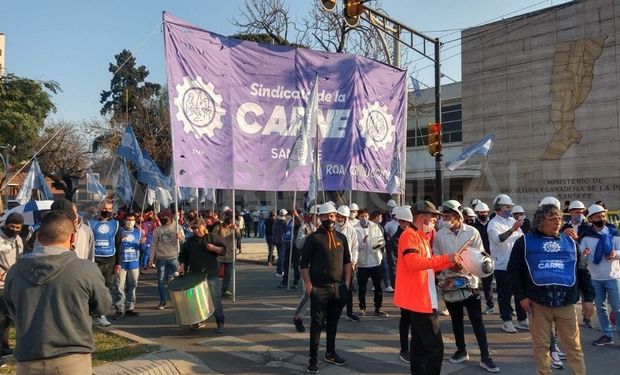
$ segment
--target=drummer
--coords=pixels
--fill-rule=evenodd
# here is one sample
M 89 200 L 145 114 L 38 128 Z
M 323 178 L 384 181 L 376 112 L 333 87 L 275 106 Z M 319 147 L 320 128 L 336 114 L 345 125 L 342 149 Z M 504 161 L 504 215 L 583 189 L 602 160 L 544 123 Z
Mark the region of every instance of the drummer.
M 223 244 L 216 242 L 214 237 L 207 231 L 205 219 L 197 218 L 191 224 L 193 235 L 183 243 L 179 257 L 180 268 L 179 274 L 187 274 L 202 273 L 205 277 L 210 289 L 215 309 L 215 317 L 217 326 L 216 333 L 223 333 L 225 320 L 222 306 L 220 290 L 221 290 L 220 281 L 218 277 L 218 269 L 219 267 L 217 259 L 218 255 L 223 255 L 228 251 L 235 251 L 232 249 L 227 249 Z M 205 321 L 192 325 L 192 331 L 207 326 Z

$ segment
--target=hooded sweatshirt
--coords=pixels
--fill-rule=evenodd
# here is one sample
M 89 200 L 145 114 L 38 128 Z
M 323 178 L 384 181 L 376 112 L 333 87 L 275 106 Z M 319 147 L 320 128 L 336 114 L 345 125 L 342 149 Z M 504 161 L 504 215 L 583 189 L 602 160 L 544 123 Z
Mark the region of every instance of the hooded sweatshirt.
M 16 360 L 20 362 L 45 359 L 68 354 L 92 353 L 94 349 L 91 314 L 105 314 L 112 303 L 109 291 L 105 286 L 104 279 L 96 264 L 90 261 L 78 259 L 75 252 L 59 247 L 50 247 L 38 246 L 32 253 L 24 254 L 8 272 L 5 282 L 5 299 L 9 316 L 13 319 L 16 329 L 16 346 L 13 354 Z

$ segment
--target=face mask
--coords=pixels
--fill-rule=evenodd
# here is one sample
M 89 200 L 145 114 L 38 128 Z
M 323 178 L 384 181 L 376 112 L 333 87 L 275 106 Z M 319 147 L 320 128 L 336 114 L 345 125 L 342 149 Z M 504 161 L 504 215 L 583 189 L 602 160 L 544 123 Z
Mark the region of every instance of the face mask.
M 474 223 L 474 219 L 472 218 L 466 218 L 464 221 L 466 224 L 471 225 Z
M 351 218 L 356 218 L 358 214 L 357 212 L 351 212 L 350 215 Z
M 583 220 L 583 216 L 579 215 L 581 216 L 576 217 L 578 218 L 573 218 L 573 222 L 577 224 L 581 224 Z
M 18 236 L 20 232 L 19 231 L 15 231 L 7 227 L 3 227 L 3 229 L 2 229 L 5 235 L 10 238 Z
M 478 215 L 477 216 L 479 221 L 483 222 L 487 222 L 486 221 L 488 217 L 489 216 L 480 214 Z
M 424 224 L 422 229 L 424 233 L 431 233 L 433 231 L 434 227 L 434 225 L 432 224 Z
M 328 231 L 333 229 L 335 224 L 335 222 L 328 219 L 329 220 L 323 220 L 321 223 L 322 228 Z
M 602 220 L 598 220 L 600 221 L 593 221 L 592 223 L 595 227 L 599 228 L 603 228 L 605 224 L 606 223 Z
M 366 219 L 361 219 L 359 220 L 360 224 L 361 225 L 365 227 L 368 225 L 368 220 Z
M 511 216 L 512 212 L 510 211 L 502 211 L 498 213 L 498 215 L 504 218 L 509 218 Z
M 442 227 L 444 228 L 451 229 L 453 227 L 453 223 L 450 221 L 443 221 L 442 219 Z
M 112 216 L 112 212 L 110 211 L 102 211 L 104 210 L 100 211 L 100 216 L 103 218 L 110 218 Z

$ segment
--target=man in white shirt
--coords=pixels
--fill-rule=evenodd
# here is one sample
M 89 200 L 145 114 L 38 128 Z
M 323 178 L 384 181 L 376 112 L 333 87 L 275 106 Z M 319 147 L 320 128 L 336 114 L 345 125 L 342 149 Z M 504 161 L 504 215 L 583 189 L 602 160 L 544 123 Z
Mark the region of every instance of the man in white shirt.
M 490 251 L 495 263 L 495 267 L 494 276 L 496 280 L 499 310 L 500 310 L 500 317 L 503 321 L 502 330 L 508 333 L 517 333 L 517 328 L 526 330 L 529 329 L 529 324 L 526 311 L 521 307 L 519 303 L 515 303 L 515 309 L 513 309 L 511 302 L 513 295 L 510 279 L 507 268 L 513 245 L 517 239 L 523 235 L 520 228 L 523 224 L 522 220 L 517 221 L 511 216 L 511 211 L 514 204 L 509 196 L 504 194 L 500 194 L 494 199 L 493 208 L 496 213 L 495 217 L 488 222 L 487 229 Z M 512 312 L 516 310 L 518 322 L 516 326 L 512 322 Z
M 347 239 L 351 256 L 351 260 L 352 270 L 349 285 L 351 285 L 357 267 L 358 257 L 358 235 L 356 230 L 351 224 L 349 219 L 350 215 L 350 210 L 346 205 L 342 205 L 337 209 L 336 222 L 336 231 L 337 231 L 345 235 Z M 349 290 L 346 307 L 346 318 L 351 321 L 358 322 L 360 321 L 359 316 L 353 313 L 352 304 L 352 292 Z
M 365 295 L 368 279 L 371 278 L 374 286 L 374 304 L 376 316 L 385 317 L 389 315 L 382 310 L 382 302 L 383 302 L 381 282 L 383 278 L 383 272 L 381 266 L 381 262 L 383 258 L 383 254 L 381 250 L 385 245 L 385 241 L 381 230 L 377 224 L 369 220 L 369 214 L 367 210 L 363 209 L 358 212 L 359 223 L 355 226 L 358 234 L 358 249 L 359 249 L 357 274 L 358 282 L 358 295 L 360 311 L 361 315 L 365 315 L 366 307 Z

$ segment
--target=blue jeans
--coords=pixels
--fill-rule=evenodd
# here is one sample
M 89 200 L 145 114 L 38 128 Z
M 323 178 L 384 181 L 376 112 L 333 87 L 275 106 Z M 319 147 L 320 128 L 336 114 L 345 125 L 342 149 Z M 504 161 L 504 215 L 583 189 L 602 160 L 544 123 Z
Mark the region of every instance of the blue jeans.
M 259 233 L 259 237 L 262 238 L 265 236 L 265 223 L 264 219 L 260 219 L 258 229 Z
M 214 314 L 217 324 L 221 324 L 225 322 L 221 297 L 221 289 L 219 277 L 216 275 L 208 278 L 207 277 L 207 281 L 214 306 L 215 310 Z
M 283 274 L 284 268 L 284 250 L 283 243 L 279 243 L 281 244 L 276 244 L 277 254 L 277 260 L 276 273 L 281 274 Z
M 390 277 L 386 256 L 384 251 L 384 256 L 380 265 L 381 266 L 382 274 L 385 286 L 385 288 L 387 288 L 391 286 Z
M 616 317 L 620 317 L 620 279 L 610 279 L 608 280 L 591 280 L 596 293 L 595 302 L 597 315 L 602 333 L 603 334 L 609 337 L 613 337 L 607 308 L 607 304 L 611 305 L 612 310 L 616 312 Z M 616 330 L 620 336 L 620 324 L 616 324 Z
M 173 278 L 175 273 L 178 272 L 179 266 L 178 259 L 157 259 L 156 264 L 157 268 L 158 280 L 158 291 L 159 289 L 160 302 L 165 304 L 167 298 L 166 290 L 166 286 L 169 281 Z

